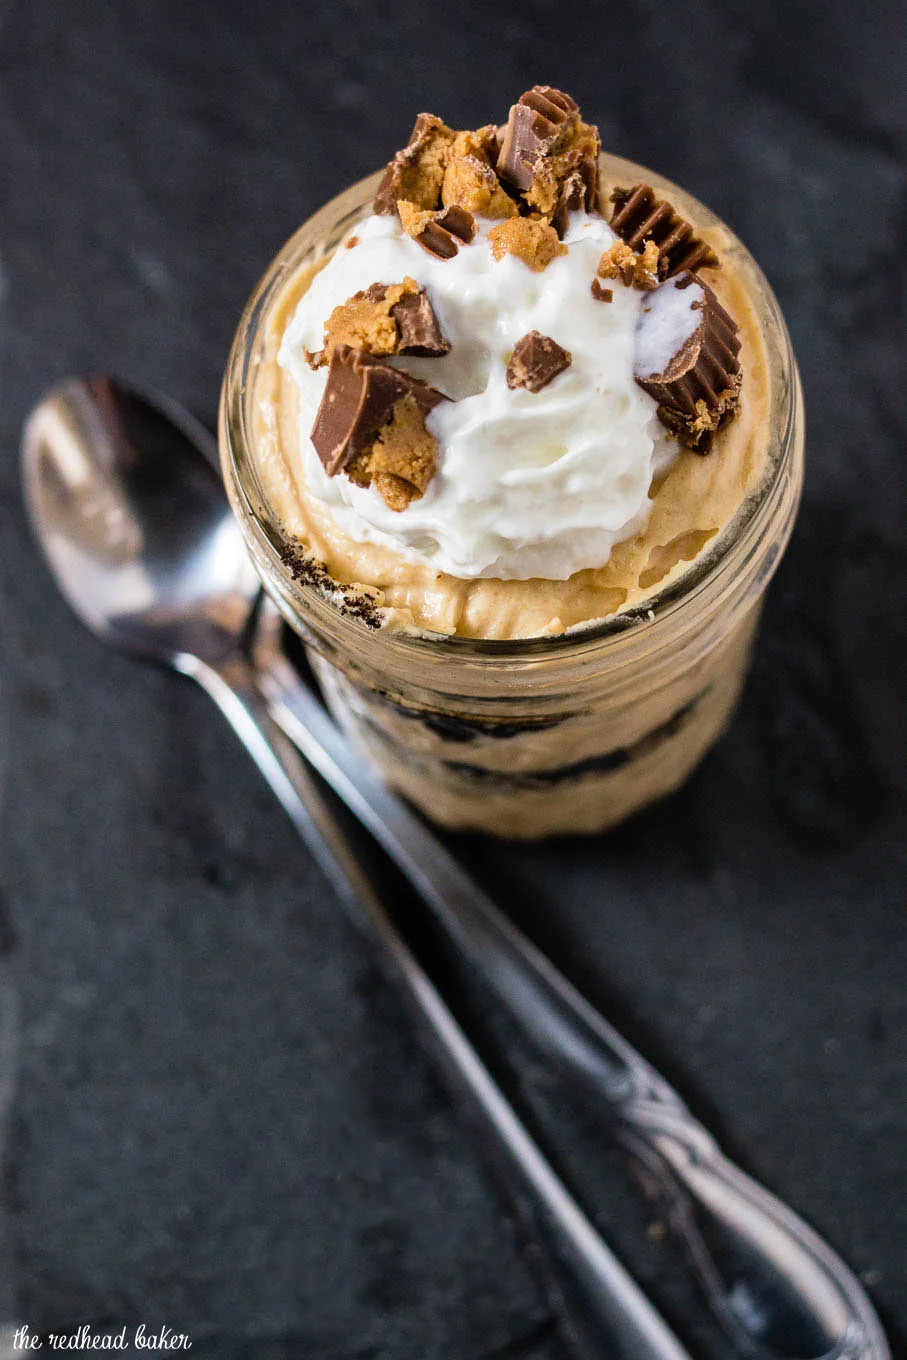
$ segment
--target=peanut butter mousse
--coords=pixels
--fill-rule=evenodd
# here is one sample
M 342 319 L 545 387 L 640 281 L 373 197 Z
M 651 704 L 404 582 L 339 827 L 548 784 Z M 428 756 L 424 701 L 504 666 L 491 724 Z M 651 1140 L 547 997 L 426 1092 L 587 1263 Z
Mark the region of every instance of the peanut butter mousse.
M 506 125 L 456 133 L 433 115 L 420 114 L 409 142 L 387 167 L 373 206 L 324 265 L 289 278 L 266 323 L 265 346 L 255 379 L 255 453 L 264 492 L 314 580 L 329 580 L 370 601 L 369 618 L 377 625 L 501 640 L 560 633 L 638 606 L 687 569 L 766 477 L 768 406 L 766 367 L 746 256 L 715 219 L 689 221 L 647 183 L 628 183 L 568 95 L 535 86 L 512 108 Z

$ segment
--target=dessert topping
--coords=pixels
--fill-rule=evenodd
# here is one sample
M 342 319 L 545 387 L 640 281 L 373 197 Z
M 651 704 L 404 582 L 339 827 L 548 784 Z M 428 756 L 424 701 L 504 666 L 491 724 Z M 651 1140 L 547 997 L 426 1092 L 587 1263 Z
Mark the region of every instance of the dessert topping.
M 374 199 L 373 210 L 378 215 L 398 214 L 405 231 L 442 258 L 450 258 L 457 252 L 457 241 L 436 230 L 436 219 L 423 216 L 443 209 L 457 209 L 491 219 L 512 219 L 522 212 L 539 215 L 552 224 L 559 237 L 564 235 L 571 210 L 599 210 L 598 159 L 601 145 L 596 128 L 583 122 L 573 98 L 549 86 L 534 86 L 511 108 L 507 125 L 456 132 L 432 114 L 419 114 L 407 145 L 389 162 Z M 468 242 L 474 235 L 464 235 L 454 226 L 453 237 Z
M 433 210 L 438 207 L 447 162 L 456 133 L 437 117 L 427 113 L 420 113 L 417 118 L 407 146 L 397 152 L 388 166 L 378 188 L 372 209 L 378 215 L 394 215 L 401 201 L 407 201 L 420 210 Z
M 455 132 L 433 114 L 419 114 L 408 143 L 388 165 L 375 196 L 373 211 L 380 215 L 398 214 L 405 231 L 431 252 L 445 259 L 456 255 L 459 241 L 469 244 L 475 236 L 474 212 L 492 218 L 505 218 L 518 212 L 517 206 L 500 185 L 492 164 L 497 154 L 496 128 L 489 126 L 473 131 Z
M 641 183 L 631 188 L 617 188 L 611 195 L 614 211 L 610 224 L 613 230 L 634 250 L 639 250 L 650 240 L 658 247 L 658 273 L 661 278 L 674 276 L 683 271 L 719 267 L 718 257 L 708 244 L 695 237 L 692 226 L 679 216 L 667 200 L 658 200 L 651 186 Z
M 682 443 L 700 453 L 709 452 L 715 431 L 732 416 L 737 407 L 741 380 L 738 328 L 709 287 L 689 270 L 659 285 L 643 308 L 637 329 L 634 373 L 637 383 L 659 403 L 657 413 L 663 424 L 676 433 Z M 697 313 L 695 328 L 689 333 L 689 311 Z M 694 301 L 687 301 L 688 289 L 694 290 Z M 677 346 L 677 339 L 686 329 L 686 337 Z M 671 356 L 664 362 L 666 349 Z
M 313 369 L 328 363 L 337 345 L 343 345 L 366 351 L 373 356 L 399 355 L 441 356 L 449 352 L 450 347 L 443 335 L 427 293 L 408 275 L 401 284 L 387 285 L 377 283 L 352 295 L 346 302 L 334 308 L 325 325 L 323 350 L 316 352 L 306 351 L 306 360 Z
M 496 125 L 490 124 L 476 130 L 463 130 L 456 133 L 450 147 L 450 158 L 472 156 L 493 167 L 497 160 L 499 145 Z
M 450 159 L 445 173 L 441 193 L 442 202 L 445 206 L 456 205 L 470 212 L 490 219 L 509 218 L 517 215 L 518 207 L 515 201 L 504 191 L 491 165 L 472 154 Z
M 554 228 L 542 218 L 514 217 L 491 228 L 488 233 L 488 242 L 495 259 L 500 260 L 507 254 L 514 254 L 534 272 L 542 272 L 554 258 L 567 253 L 567 247 L 562 244 Z
M 373 483 L 391 509 L 400 510 L 423 494 L 434 469 L 437 444 L 425 428 L 425 416 L 446 398 L 441 392 L 361 351 L 339 344 L 331 356 L 326 387 L 311 432 L 312 443 L 329 477 L 344 471 L 358 486 Z
M 396 353 L 406 356 L 441 357 L 450 351 L 450 344 L 443 335 L 431 302 L 424 287 L 404 294 L 391 310 L 399 332 L 399 345 Z
M 600 142 L 596 127 L 582 122 L 577 104 L 569 95 L 547 86 L 533 86 L 511 108 L 497 163 L 498 175 L 520 190 L 527 204 L 548 218 L 562 231 L 570 208 L 598 209 L 598 162 Z
M 532 187 L 538 159 L 551 153 L 560 142 L 565 141 L 578 122 L 579 109 L 575 101 L 568 95 L 551 87 L 536 86 L 522 95 L 517 103 L 511 107 L 498 160 L 499 173 L 521 191 Z
M 637 254 L 626 242 L 618 240 L 602 254 L 597 270 L 598 275 L 604 278 L 619 279 L 627 286 L 632 286 L 642 290 L 650 290 L 658 287 L 658 247 L 650 240 L 646 242 L 641 252 Z
M 449 259 L 457 254 L 460 244 L 470 244 L 476 235 L 476 224 L 473 215 L 458 205 L 452 205 L 440 211 L 415 209 L 408 200 L 401 200 L 397 205 L 403 230 L 427 251 L 442 259 Z
M 572 355 L 551 338 L 533 330 L 520 339 L 513 350 L 506 372 L 506 382 L 509 389 L 523 387 L 533 394 L 539 392 L 572 363 Z
M 588 202 L 598 202 L 598 165 L 596 152 L 595 157 L 589 157 L 584 160 L 579 168 L 567 174 L 561 186 L 556 206 L 551 217 L 552 224 L 555 228 L 559 237 L 563 238 L 569 223 L 569 212 L 583 210 Z
M 405 510 L 410 503 L 424 494 L 434 472 L 438 443 L 425 427 L 425 411 L 413 395 L 407 394 L 394 404 L 390 420 L 379 432 L 370 450 L 364 452 L 351 462 L 346 471 L 350 480 L 360 486 L 374 485 L 390 509 L 397 512 Z
M 595 299 L 603 302 L 610 303 L 613 299 L 613 290 L 603 286 L 598 278 L 594 278 L 591 283 L 590 290 Z

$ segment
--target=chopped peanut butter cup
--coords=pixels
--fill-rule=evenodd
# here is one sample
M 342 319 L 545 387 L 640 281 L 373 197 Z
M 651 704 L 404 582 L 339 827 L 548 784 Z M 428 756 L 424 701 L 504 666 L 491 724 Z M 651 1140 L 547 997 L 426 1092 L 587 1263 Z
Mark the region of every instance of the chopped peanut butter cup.
M 379 215 L 394 215 L 400 200 L 406 200 L 420 210 L 433 210 L 439 206 L 441 190 L 448 158 L 456 135 L 442 120 L 431 114 L 421 113 L 417 118 L 408 143 L 389 163 L 377 190 L 372 210 Z
M 559 234 L 563 235 L 569 211 L 582 208 L 592 212 L 599 207 L 598 162 L 600 142 L 596 127 L 583 123 L 576 102 L 564 92 L 545 86 L 536 86 L 524 93 L 510 111 L 496 166 L 498 175 L 520 191 L 527 205 L 553 222 Z
M 418 210 L 408 200 L 401 200 L 397 205 L 402 226 L 405 232 L 427 251 L 441 259 L 451 259 L 457 254 L 460 244 L 472 243 L 477 231 L 475 220 L 471 213 L 454 204 L 438 212 Z
M 426 291 L 407 275 L 400 284 L 387 285 L 376 283 L 354 294 L 344 303 L 334 308 L 325 326 L 324 349 L 314 353 L 306 351 L 305 357 L 311 368 L 319 368 L 328 362 L 339 344 L 362 350 L 375 357 L 394 355 L 417 355 L 423 357 L 438 357 L 448 354 L 450 347 L 443 335 Z
M 642 250 L 646 241 L 653 241 L 659 249 L 659 277 L 671 277 L 683 271 L 719 267 L 718 257 L 709 245 L 695 236 L 692 226 L 679 216 L 667 200 L 658 200 L 651 186 L 641 183 L 631 188 L 617 188 L 611 195 L 614 211 L 610 224 L 613 230 L 634 250 Z
M 639 254 L 622 240 L 618 240 L 602 254 L 596 273 L 603 278 L 619 278 L 627 287 L 631 286 L 643 290 L 652 290 L 658 286 L 658 251 L 655 243 L 648 239 Z
M 637 335 L 638 354 L 634 375 L 638 384 L 659 403 L 657 414 L 664 424 L 688 447 L 700 453 L 708 453 L 716 430 L 734 414 L 738 404 L 741 379 L 739 356 L 740 342 L 736 323 L 723 308 L 712 290 L 689 270 L 676 278 L 665 282 L 655 291 L 641 313 Z M 664 289 L 695 290 L 697 297 L 691 308 L 699 312 L 698 324 L 693 332 L 670 359 L 661 372 L 647 373 L 639 371 L 639 350 L 647 338 L 647 328 L 658 326 L 659 296 Z
M 434 467 L 435 442 L 425 429 L 425 416 L 447 397 L 427 384 L 359 350 L 339 344 L 331 357 L 326 386 L 311 433 L 312 443 L 329 477 L 344 472 L 360 486 L 374 482 L 392 509 L 403 509 L 411 500 L 423 494 Z
M 441 201 L 446 206 L 455 205 L 471 213 L 491 219 L 510 218 L 518 213 L 517 203 L 505 191 L 490 164 L 472 153 L 450 159 L 446 169 L 441 191 Z
M 533 394 L 539 392 L 572 363 L 572 355 L 551 338 L 532 330 L 519 340 L 514 349 L 505 374 L 508 389 L 523 387 Z
M 564 139 L 577 124 L 579 115 L 578 105 L 570 96 L 551 87 L 536 86 L 524 93 L 511 108 L 498 159 L 498 173 L 521 190 L 527 190 L 532 186 L 538 161 L 541 157 L 551 153 L 560 140 Z

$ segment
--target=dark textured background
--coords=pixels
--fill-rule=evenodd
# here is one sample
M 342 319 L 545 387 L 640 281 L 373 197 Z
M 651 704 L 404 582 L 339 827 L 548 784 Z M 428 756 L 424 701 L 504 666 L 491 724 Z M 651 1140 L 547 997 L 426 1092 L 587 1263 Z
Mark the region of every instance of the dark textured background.
M 17 481 L 18 428 L 32 401 L 57 376 L 94 365 L 163 387 L 210 421 L 226 351 L 242 302 L 274 250 L 323 199 L 386 160 L 423 107 L 467 127 L 494 119 L 534 80 L 570 88 L 612 148 L 678 179 L 730 221 L 763 264 L 788 316 L 806 383 L 809 466 L 801 523 L 773 590 L 753 677 L 732 731 L 681 795 L 606 838 L 516 850 L 471 839 L 453 842 L 563 965 L 667 1072 L 740 1160 L 811 1219 L 860 1271 L 897 1339 L 907 1330 L 907 1010 L 905 928 L 905 446 L 903 278 L 907 211 L 903 5 L 693 0 L 676 10 L 645 0 L 619 6 L 319 4 L 24 0 L 0 6 L 0 586 L 5 704 L 3 1091 L 15 1056 L 19 1066 L 9 1119 L 0 1305 L 35 1328 L 80 1321 L 166 1322 L 193 1335 L 195 1355 L 414 1360 L 560 1356 L 560 1341 L 465 1132 L 395 1002 L 252 767 L 199 691 L 107 653 L 68 616 L 27 536 Z M 563 1116 L 556 1137 L 582 1198 L 677 1323 L 690 1306 L 673 1283 L 673 1252 L 636 1208 L 594 1132 Z M 706 1324 L 684 1333 L 711 1355 Z

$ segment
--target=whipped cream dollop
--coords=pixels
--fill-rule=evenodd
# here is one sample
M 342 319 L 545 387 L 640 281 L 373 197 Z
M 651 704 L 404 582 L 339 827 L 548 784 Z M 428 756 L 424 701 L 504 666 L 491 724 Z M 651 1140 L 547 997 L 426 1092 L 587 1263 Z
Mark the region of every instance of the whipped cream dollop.
M 574 212 L 563 241 L 568 251 L 537 273 L 512 254 L 495 260 L 486 238 L 493 223 L 479 219 L 476 240 L 445 261 L 430 254 L 404 233 L 396 217 L 372 216 L 355 225 L 352 249 L 341 245 L 304 294 L 282 340 L 278 358 L 299 389 L 300 443 L 308 492 L 323 502 L 339 527 L 355 541 L 380 543 L 415 561 L 461 578 L 565 579 L 580 569 L 604 565 L 614 544 L 642 529 L 648 515 L 651 480 L 671 463 L 679 448 L 656 417 L 656 403 L 634 380 L 636 336 L 642 308 L 654 296 L 611 279 L 612 302 L 598 301 L 589 290 L 601 255 L 617 238 L 601 216 Z M 388 360 L 451 397 L 430 413 L 425 424 L 438 443 L 437 467 L 424 495 L 399 512 L 389 509 L 374 486 L 357 487 L 343 474 L 328 478 L 309 436 L 327 381 L 326 368 L 311 370 L 303 354 L 323 347 L 325 323 L 334 308 L 373 283 L 393 285 L 408 275 L 426 290 L 451 351 L 442 358 L 393 358 Z M 570 366 L 539 392 L 507 387 L 505 371 L 516 343 L 533 329 L 553 339 L 573 356 Z M 657 364 L 695 332 L 697 290 L 671 290 L 645 362 Z

